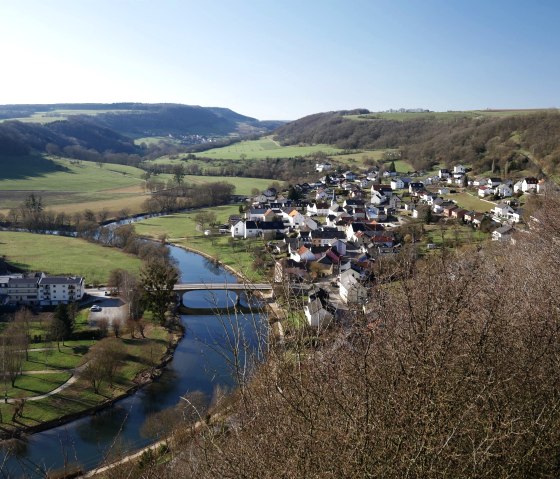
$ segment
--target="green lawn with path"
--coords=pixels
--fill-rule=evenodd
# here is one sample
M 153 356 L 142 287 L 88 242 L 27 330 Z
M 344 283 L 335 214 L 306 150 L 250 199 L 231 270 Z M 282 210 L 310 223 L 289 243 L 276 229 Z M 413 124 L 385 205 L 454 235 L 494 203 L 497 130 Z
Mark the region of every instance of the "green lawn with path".
M 67 341 L 59 353 L 55 343 L 54 348 L 48 352 L 42 351 L 30 351 L 30 361 L 25 363 L 23 375 L 17 378 L 14 388 L 8 388 L 8 397 L 27 397 L 41 395 L 51 391 L 68 381 L 72 374 L 69 370 L 89 359 L 86 353 L 91 348 L 95 349 L 103 341 L 118 341 L 123 360 L 119 366 L 112 387 L 106 380 L 102 385 L 98 395 L 94 392 L 90 383 L 76 373 L 76 380 L 61 391 L 46 398 L 25 402 L 23 416 L 17 418 L 15 423 L 11 420 L 14 409 L 14 404 L 0 402 L 1 427 L 8 430 L 18 427 L 36 425 L 97 406 L 107 400 L 121 395 L 134 386 L 133 379 L 142 371 L 156 366 L 160 361 L 167 348 L 169 337 L 168 331 L 162 327 L 149 324 L 145 332 L 147 338 L 131 338 L 129 333 L 124 330 L 120 338 L 107 338 L 100 341 L 89 342 L 89 346 L 81 345 L 82 341 Z M 58 371 L 51 368 L 55 365 L 67 369 Z M 4 393 L 3 384 L 0 384 L 0 398 Z
M 42 395 L 54 390 L 69 380 L 72 375 L 71 372 L 64 372 L 34 373 L 24 373 L 16 378 L 14 388 L 8 380 L 6 390 L 3 385 L 0 388 L 0 397 L 4 397 L 5 395 L 9 398 L 24 398 Z
M 75 275 L 84 276 L 88 284 L 96 282 L 105 283 L 111 270 L 119 268 L 135 272 L 141 268 L 141 260 L 114 248 L 94 244 L 78 238 L 64 237 L 26 233 L 0 231 L 0 256 L 5 256 L 11 264 L 28 271 L 42 271 L 54 275 Z

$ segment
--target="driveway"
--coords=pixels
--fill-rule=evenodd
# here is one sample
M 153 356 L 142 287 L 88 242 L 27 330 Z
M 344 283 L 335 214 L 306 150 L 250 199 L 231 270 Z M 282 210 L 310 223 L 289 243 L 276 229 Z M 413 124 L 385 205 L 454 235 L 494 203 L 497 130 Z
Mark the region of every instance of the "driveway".
M 127 305 L 119 298 L 99 296 L 95 300 L 95 304 L 101 307 L 101 311 L 97 312 L 89 311 L 88 323 L 93 326 L 97 326 L 97 322 L 102 319 L 108 320 L 109 326 L 115 321 L 120 321 L 123 325 L 128 312 Z

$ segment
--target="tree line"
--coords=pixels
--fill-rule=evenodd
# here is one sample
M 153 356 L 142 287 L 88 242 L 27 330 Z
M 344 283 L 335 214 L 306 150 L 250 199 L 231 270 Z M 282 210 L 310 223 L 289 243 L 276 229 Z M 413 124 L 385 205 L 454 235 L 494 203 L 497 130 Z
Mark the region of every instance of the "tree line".
M 402 121 L 379 119 L 356 121 L 344 117 L 345 112 L 331 112 L 312 115 L 283 126 L 276 131 L 276 138 L 285 145 L 326 143 L 344 149 L 371 149 L 400 148 L 404 159 L 411 163 L 417 170 L 428 169 L 436 163 L 449 166 L 461 163 L 472 164 L 475 171 L 491 171 L 505 173 L 532 168 L 537 175 L 541 169 L 548 174 L 558 171 L 560 160 L 560 113 L 552 110 L 537 113 L 499 117 L 456 117 L 452 119 L 421 118 Z

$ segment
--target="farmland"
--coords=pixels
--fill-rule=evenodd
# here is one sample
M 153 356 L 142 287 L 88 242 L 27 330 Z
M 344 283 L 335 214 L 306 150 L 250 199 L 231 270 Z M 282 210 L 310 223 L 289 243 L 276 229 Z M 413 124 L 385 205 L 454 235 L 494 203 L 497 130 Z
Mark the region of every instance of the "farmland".
M 336 154 L 342 152 L 342 150 L 326 145 L 300 146 L 282 146 L 270 137 L 266 137 L 258 140 L 244 141 L 220 148 L 211 149 L 198 153 L 197 156 L 215 159 L 244 159 L 288 158 L 299 156 L 308 156 L 320 151 L 330 155 Z
M 15 266 L 30 271 L 42 271 L 57 275 L 63 275 L 67 274 L 85 276 L 87 283 L 105 283 L 111 270 L 118 268 L 134 271 L 138 271 L 141 264 L 140 260 L 117 249 L 93 244 L 81 239 L 38 234 L 1 231 L 0 236 L 0 255 L 6 256 L 7 260 Z
M 498 117 L 504 117 L 531 114 L 544 110 L 532 109 L 526 109 L 524 110 L 483 110 L 461 111 L 431 112 L 374 112 L 364 115 L 347 115 L 346 118 L 359 121 L 375 120 L 377 119 L 403 121 L 408 121 L 418 119 L 424 119 L 445 120 L 449 121 L 461 118 L 475 118 Z

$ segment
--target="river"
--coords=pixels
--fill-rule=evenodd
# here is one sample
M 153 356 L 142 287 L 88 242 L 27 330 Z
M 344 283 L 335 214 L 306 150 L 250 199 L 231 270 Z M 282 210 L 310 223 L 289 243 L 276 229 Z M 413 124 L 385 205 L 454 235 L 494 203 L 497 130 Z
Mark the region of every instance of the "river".
M 167 366 L 159 379 L 95 415 L 82 418 L 52 429 L 29 436 L 17 454 L 7 456 L 2 466 L 2 477 L 45 477 L 45 471 L 61 470 L 67 463 L 78 464 L 85 470 L 91 470 L 110 458 L 109 454 L 133 452 L 153 442 L 154 438 L 144 437 L 141 433 L 142 424 L 149 415 L 178 404 L 180 397 L 188 392 L 202 391 L 210 398 L 216 386 L 234 387 L 233 373 L 227 352 L 226 330 L 242 334 L 248 344 L 254 345 L 258 344 L 255 325 L 262 325 L 259 315 L 242 317 L 238 321 L 232 316 L 189 315 L 180 317 L 185 329 L 185 335 L 176 348 L 173 359 Z M 200 255 L 170 245 L 171 255 L 178 264 L 181 283 L 221 282 L 237 283 L 236 277 Z M 212 293 L 204 292 L 188 292 L 184 298 L 184 303 L 191 307 L 209 307 L 204 297 Z M 216 292 L 212 300 L 219 307 L 223 307 L 228 300 L 225 292 Z

